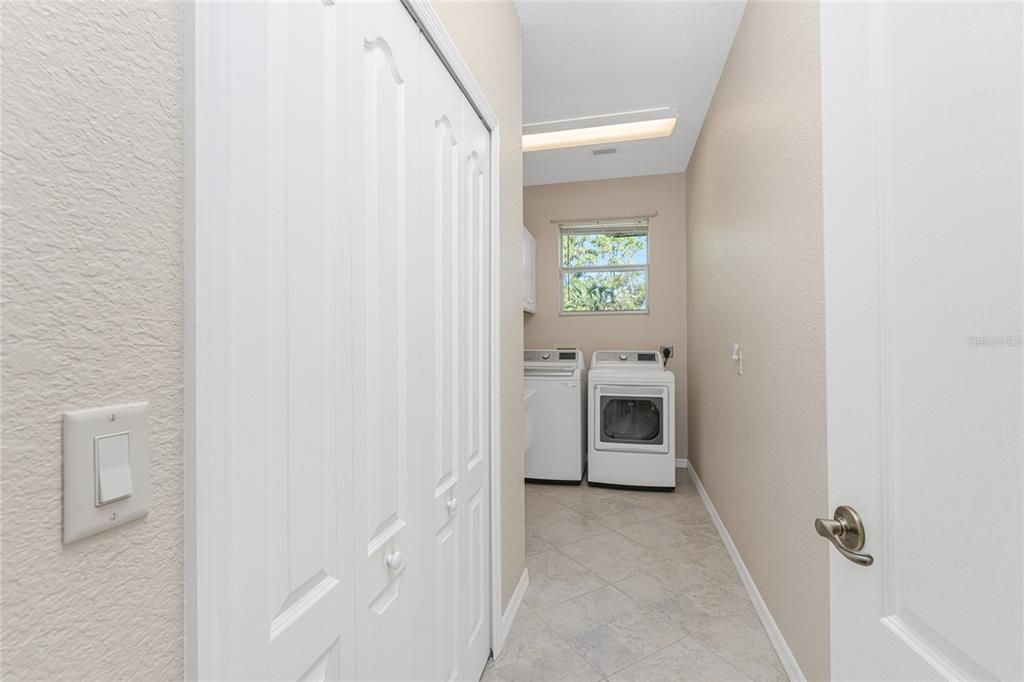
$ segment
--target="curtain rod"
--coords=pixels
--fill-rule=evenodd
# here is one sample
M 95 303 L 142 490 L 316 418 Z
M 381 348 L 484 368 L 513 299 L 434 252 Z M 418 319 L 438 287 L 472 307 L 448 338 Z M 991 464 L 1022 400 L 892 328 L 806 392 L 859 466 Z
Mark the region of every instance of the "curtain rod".
M 550 221 L 553 224 L 590 224 L 599 225 L 603 223 L 612 223 L 643 219 L 647 219 L 657 217 L 658 212 L 657 211 L 647 214 L 635 214 L 627 216 L 594 218 L 594 217 L 564 219 L 554 219 Z

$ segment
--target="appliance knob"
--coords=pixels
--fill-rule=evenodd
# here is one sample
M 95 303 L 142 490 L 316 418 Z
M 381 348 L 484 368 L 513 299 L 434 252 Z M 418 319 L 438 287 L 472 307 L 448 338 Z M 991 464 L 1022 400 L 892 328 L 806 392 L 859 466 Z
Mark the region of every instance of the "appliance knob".
M 545 360 L 550 359 L 550 353 L 546 353 L 546 352 L 541 355 L 541 358 Z
M 618 356 L 621 361 L 625 361 L 628 359 L 628 355 L 626 353 L 622 353 Z

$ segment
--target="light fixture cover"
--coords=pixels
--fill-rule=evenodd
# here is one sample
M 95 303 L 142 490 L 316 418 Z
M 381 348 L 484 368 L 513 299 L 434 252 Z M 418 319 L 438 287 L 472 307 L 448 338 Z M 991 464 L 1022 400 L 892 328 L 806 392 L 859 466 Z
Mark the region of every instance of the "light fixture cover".
M 674 117 L 647 120 L 529 134 L 523 135 L 523 152 L 529 152 L 601 144 L 653 139 L 670 136 L 673 132 L 678 118 Z

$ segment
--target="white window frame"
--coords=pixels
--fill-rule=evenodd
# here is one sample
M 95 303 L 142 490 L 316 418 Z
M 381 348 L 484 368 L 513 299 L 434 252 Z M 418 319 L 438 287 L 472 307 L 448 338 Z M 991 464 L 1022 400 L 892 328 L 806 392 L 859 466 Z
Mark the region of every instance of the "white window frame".
M 650 222 L 648 218 L 602 220 L 573 223 L 559 223 L 557 247 L 559 306 L 560 316 L 618 315 L 646 315 L 650 313 L 651 303 L 650 278 L 650 268 L 652 249 Z M 645 272 L 646 294 L 645 308 L 641 310 L 614 310 L 570 311 L 565 309 L 565 278 L 567 274 L 591 272 L 626 272 L 628 271 Z M 575 268 L 563 267 L 563 237 L 567 234 L 589 234 L 616 233 L 629 232 L 642 233 L 646 236 L 647 246 L 646 262 L 642 265 L 616 265 Z

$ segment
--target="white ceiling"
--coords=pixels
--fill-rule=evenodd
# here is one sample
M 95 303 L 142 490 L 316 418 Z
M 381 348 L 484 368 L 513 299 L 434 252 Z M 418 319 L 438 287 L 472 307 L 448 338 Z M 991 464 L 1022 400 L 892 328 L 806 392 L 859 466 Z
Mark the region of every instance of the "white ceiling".
M 530 185 L 678 172 L 686 168 L 746 3 L 742 0 L 648 2 L 644 1 L 516 0 L 523 31 L 524 124 L 661 107 L 678 107 L 679 117 L 675 131 L 670 138 L 529 153 L 524 158 L 525 185 Z M 594 148 L 617 147 L 617 154 L 593 156 Z

